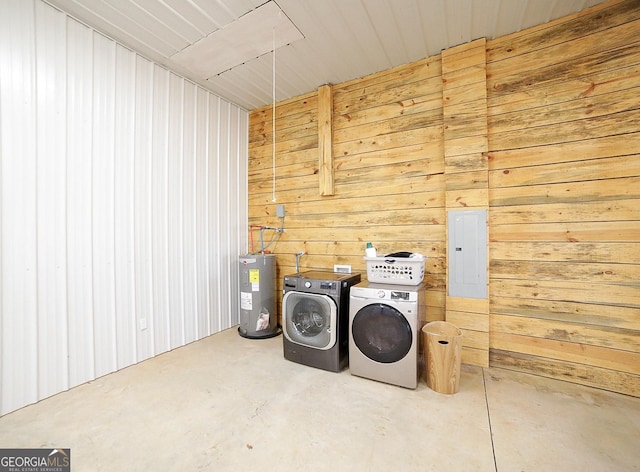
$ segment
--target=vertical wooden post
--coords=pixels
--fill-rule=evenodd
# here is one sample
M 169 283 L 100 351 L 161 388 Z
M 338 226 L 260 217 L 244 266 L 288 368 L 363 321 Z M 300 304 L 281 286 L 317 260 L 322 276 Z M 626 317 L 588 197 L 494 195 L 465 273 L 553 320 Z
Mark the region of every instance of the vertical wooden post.
M 443 107 L 446 206 L 446 210 L 475 209 L 488 209 L 488 163 L 487 159 L 488 145 L 486 72 L 486 39 L 482 38 L 472 42 L 442 51 Z M 464 333 L 462 357 L 463 363 L 488 367 L 489 359 L 489 299 L 481 299 L 454 297 L 447 295 L 446 300 L 445 317 L 447 321 L 462 329 Z
M 333 94 L 331 85 L 324 85 L 318 88 L 318 138 L 319 160 L 319 188 L 321 196 L 327 196 L 334 195 L 334 176 L 332 146 L 332 129 L 333 107 Z

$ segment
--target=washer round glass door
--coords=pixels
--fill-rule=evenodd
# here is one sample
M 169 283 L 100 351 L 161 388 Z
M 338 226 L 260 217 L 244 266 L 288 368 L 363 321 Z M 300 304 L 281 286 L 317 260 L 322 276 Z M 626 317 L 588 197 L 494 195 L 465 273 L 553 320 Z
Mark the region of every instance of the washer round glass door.
M 354 343 L 363 354 L 372 360 L 382 363 L 394 363 L 404 358 L 410 351 L 413 341 L 411 326 L 403 314 L 395 308 L 381 303 L 365 305 L 354 315 L 351 327 L 351 333 Z
M 305 293 L 292 291 L 285 293 L 283 300 L 283 332 L 288 340 L 301 345 L 323 350 L 332 348 L 336 341 L 336 328 L 337 308 L 335 302 L 328 296 L 323 294 Z

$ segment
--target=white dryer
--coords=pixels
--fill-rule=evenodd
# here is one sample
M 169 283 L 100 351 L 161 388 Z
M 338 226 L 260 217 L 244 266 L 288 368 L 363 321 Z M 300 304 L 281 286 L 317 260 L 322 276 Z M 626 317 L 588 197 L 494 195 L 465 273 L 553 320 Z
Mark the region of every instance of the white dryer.
M 350 288 L 349 325 L 349 368 L 351 374 L 408 388 L 417 388 L 420 376 L 420 337 L 421 329 L 425 322 L 424 307 L 424 285 L 413 286 L 378 284 L 363 282 Z

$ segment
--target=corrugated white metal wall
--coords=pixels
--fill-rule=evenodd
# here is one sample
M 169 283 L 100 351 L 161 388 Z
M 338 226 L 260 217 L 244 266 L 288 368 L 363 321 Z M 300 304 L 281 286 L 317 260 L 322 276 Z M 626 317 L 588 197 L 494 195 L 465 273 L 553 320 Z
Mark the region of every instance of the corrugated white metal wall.
M 237 259 L 247 248 L 247 112 L 125 48 L 38 0 L 0 0 L 0 354 L 0 410 L 3 414 L 81 383 L 238 324 Z

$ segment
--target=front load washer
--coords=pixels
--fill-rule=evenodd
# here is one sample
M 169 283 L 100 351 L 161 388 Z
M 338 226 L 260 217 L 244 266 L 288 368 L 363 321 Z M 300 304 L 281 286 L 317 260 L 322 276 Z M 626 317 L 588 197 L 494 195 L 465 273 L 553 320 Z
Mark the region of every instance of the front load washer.
M 349 326 L 349 366 L 351 374 L 408 388 L 417 388 L 420 376 L 420 332 L 425 319 L 424 312 L 424 285 L 413 286 L 378 284 L 364 282 L 351 288 L 350 293 Z
M 291 361 L 334 372 L 340 372 L 348 363 L 348 333 L 349 289 L 361 280 L 360 274 L 347 274 L 315 270 L 284 276 L 284 291 L 282 307 L 282 324 L 284 357 Z

